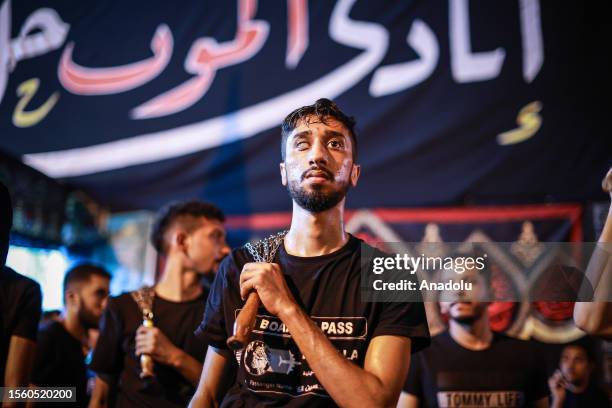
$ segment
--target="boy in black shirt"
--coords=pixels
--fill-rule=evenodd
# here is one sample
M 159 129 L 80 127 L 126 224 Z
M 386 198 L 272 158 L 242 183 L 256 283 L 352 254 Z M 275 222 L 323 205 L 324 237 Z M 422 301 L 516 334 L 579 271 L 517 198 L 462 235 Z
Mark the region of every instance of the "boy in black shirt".
M 229 250 L 225 244 L 224 215 L 216 206 L 198 201 L 172 204 L 161 211 L 154 226 L 151 238 L 153 245 L 165 259 L 163 274 L 159 282 L 155 285 L 152 306 L 154 327 L 143 327 L 143 313 L 129 292 L 108 300 L 108 306 L 102 318 L 100 334 L 90 367 L 97 375 L 90 407 L 108 406 L 111 389 L 118 385 L 117 407 L 184 407 L 192 395 L 200 373 L 207 345 L 192 334 L 201 319 L 207 294 L 200 283 L 202 276 L 213 274 L 221 260 Z M 139 376 L 141 372 L 140 358 L 143 354 L 151 356 L 154 361 L 155 387 L 148 387 Z
M 85 358 L 88 352 L 89 334 L 89 329 L 97 328 L 108 298 L 111 275 L 102 267 L 91 264 L 84 263 L 75 266 L 66 273 L 63 283 L 65 308 L 63 321 L 50 321 L 42 327 L 39 334 L 38 345 L 31 381 L 33 385 L 48 387 L 76 387 L 76 407 L 86 407 L 89 400 L 87 394 L 87 368 L 85 362 Z
M 534 343 L 516 339 L 491 331 L 487 311 L 487 303 L 482 301 L 488 294 L 488 282 L 486 269 L 481 272 L 471 269 L 458 276 L 453 270 L 443 272 L 452 280 L 460 279 L 472 283 L 472 291 L 444 292 L 444 302 L 440 302 L 441 311 L 449 315 L 449 330 L 433 337 L 430 347 L 414 356 L 406 383 L 398 404 L 398 408 L 435 407 L 448 408 L 473 406 L 482 407 L 522 407 L 527 406 L 548 407 L 545 365 L 538 355 Z
M 429 342 L 429 333 L 422 303 L 384 303 L 362 302 L 360 288 L 361 241 L 345 232 L 343 219 L 346 192 L 357 183 L 361 169 L 356 162 L 357 150 L 353 119 L 348 117 L 331 101 L 321 98 L 315 104 L 298 109 L 289 115 L 283 123 L 281 149 L 283 161 L 280 165 L 281 181 L 288 189 L 293 201 L 293 213 L 291 227 L 282 240 L 272 263 L 254 261 L 245 248 L 236 250 L 222 264 L 211 290 L 204 319 L 197 332 L 210 344 L 198 389 L 191 403 L 192 407 L 222 406 L 227 407 L 264 406 L 388 406 L 396 403 L 409 364 L 410 352 L 419 350 Z M 251 291 L 256 291 L 261 301 L 250 341 L 244 349 L 232 355 L 225 342 L 231 335 L 236 317 Z
M 594 368 L 594 358 L 585 345 L 577 342 L 566 345 L 562 350 L 559 363 L 559 369 L 553 374 L 549 380 L 550 393 L 552 398 L 551 408 L 577 408 L 581 407 L 598 408 L 606 408 L 610 407 L 610 402 L 609 397 L 605 391 L 597 386 L 591 377 L 592 372 Z

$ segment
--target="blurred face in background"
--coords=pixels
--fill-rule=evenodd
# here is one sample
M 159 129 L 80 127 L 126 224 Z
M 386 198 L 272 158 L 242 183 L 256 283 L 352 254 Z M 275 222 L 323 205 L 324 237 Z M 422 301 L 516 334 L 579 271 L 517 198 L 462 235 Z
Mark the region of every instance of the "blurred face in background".
M 450 281 L 458 283 L 462 280 L 465 284 L 472 283 L 472 290 L 444 291 L 441 295 L 439 304 L 441 313 L 448 315 L 449 319 L 453 320 L 461 324 L 471 324 L 482 317 L 486 313 L 489 302 L 485 301 L 489 291 L 486 278 L 483 276 L 482 272 L 476 269 L 468 269 L 460 274 L 452 270 L 443 271 L 441 275 L 442 278 L 441 283 Z
M 226 241 L 226 236 L 224 227 L 221 221 L 203 217 L 199 217 L 197 226 L 189 232 L 186 232 L 183 240 L 184 266 L 187 269 L 193 270 L 201 274 L 217 273 L 216 272 L 221 261 L 230 251 Z
M 80 322 L 85 328 L 89 329 L 98 327 L 100 319 L 106 306 L 107 299 L 109 295 L 109 289 L 110 281 L 108 278 L 97 275 L 91 275 L 87 281 L 73 284 L 66 292 L 66 307 L 69 313 L 77 313 Z
M 588 383 L 592 369 L 592 365 L 585 350 L 579 346 L 568 346 L 563 349 L 560 359 L 560 368 L 566 381 L 578 386 Z

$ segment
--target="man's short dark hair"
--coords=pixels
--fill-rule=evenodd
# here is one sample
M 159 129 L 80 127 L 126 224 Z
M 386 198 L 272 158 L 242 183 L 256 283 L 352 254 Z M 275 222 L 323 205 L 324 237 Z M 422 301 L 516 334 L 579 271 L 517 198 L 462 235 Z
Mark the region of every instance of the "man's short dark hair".
M 355 126 L 356 122 L 354 118 L 349 116 L 342 112 L 335 102 L 325 98 L 320 98 L 314 104 L 301 107 L 290 113 L 284 120 L 281 127 L 282 140 L 281 141 L 281 156 L 283 161 L 285 161 L 287 139 L 289 135 L 298 125 L 302 121 L 307 120 L 311 117 L 315 117 L 320 122 L 326 124 L 329 119 L 332 118 L 343 124 L 348 130 L 352 140 L 352 150 L 353 162 L 357 162 L 357 139 L 355 131 Z
M 98 276 L 111 280 L 111 274 L 103 267 L 94 263 L 84 262 L 76 265 L 70 268 L 65 275 L 63 283 L 63 289 L 65 293 L 71 286 L 88 282 L 93 275 Z
M 184 202 L 172 203 L 162 208 L 158 213 L 154 223 L 150 239 L 153 246 L 160 253 L 165 253 L 167 249 L 164 237 L 167 230 L 177 222 L 182 221 L 184 227 L 189 230 L 195 226 L 194 221 L 198 218 L 203 217 L 209 220 L 225 221 L 225 217 L 221 209 L 210 203 L 197 200 Z
M 565 349 L 569 347 L 576 347 L 581 349 L 584 351 L 587 358 L 590 363 L 596 363 L 597 359 L 596 353 L 594 349 L 596 345 L 592 338 L 586 336 L 584 337 L 566 344 L 565 345 L 562 350 L 561 355 Z

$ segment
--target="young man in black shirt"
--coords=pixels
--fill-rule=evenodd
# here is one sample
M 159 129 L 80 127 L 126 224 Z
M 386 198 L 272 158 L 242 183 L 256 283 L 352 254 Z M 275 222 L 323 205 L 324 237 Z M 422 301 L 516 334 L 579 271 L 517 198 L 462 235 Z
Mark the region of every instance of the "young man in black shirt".
M 486 270 L 469 269 L 459 275 L 454 270 L 444 271 L 442 282 L 462 280 L 472 284 L 471 291 L 444 292 L 440 308 L 449 318 L 449 329 L 432 338 L 431 346 L 414 356 L 407 380 L 397 408 L 415 408 L 420 406 L 453 408 L 458 407 L 548 407 L 545 364 L 538 356 L 535 344 L 492 332 L 489 325 L 486 298 L 488 294 L 489 279 Z
M 0 182 L 0 387 L 26 387 L 29 383 L 36 346 L 37 327 L 40 319 L 42 299 L 40 287 L 37 283 L 5 266 L 6 257 L 8 252 L 10 231 L 12 226 L 12 206 L 8 189 Z M 18 405 L 7 402 L 2 407 L 10 407 Z
M 608 394 L 596 385 L 591 376 L 595 365 L 595 361 L 594 357 L 584 345 L 578 342 L 566 345 L 563 349 L 560 357 L 559 368 L 551 377 L 548 382 L 551 396 L 551 408 L 577 408 L 581 407 L 598 408 L 610 408 L 610 400 Z
M 370 407 L 395 405 L 409 365 L 410 353 L 428 344 L 429 333 L 422 303 L 375 303 L 361 301 L 360 284 L 361 241 L 344 231 L 345 196 L 349 188 L 357 184 L 361 168 L 356 162 L 357 150 L 353 119 L 348 117 L 331 101 L 321 98 L 313 105 L 300 108 L 289 115 L 283 123 L 281 149 L 283 161 L 280 165 L 281 183 L 288 188 L 294 206 L 291 226 L 280 245 L 272 263 L 255 262 L 244 248 L 236 250 L 222 263 L 208 299 L 205 317 L 197 332 L 210 344 L 197 392 L 191 403 L 192 407 L 302 406 L 353 406 Z M 254 289 L 262 300 L 250 340 L 244 349 L 232 355 L 226 344 L 244 300 Z
M 201 283 L 202 276 L 213 274 L 222 258 L 230 251 L 225 242 L 224 215 L 217 207 L 197 200 L 171 205 L 162 210 L 155 224 L 151 238 L 153 244 L 159 253 L 163 255 L 165 262 L 161 279 L 155 286 L 152 307 L 154 327 L 143 327 L 143 313 L 130 293 L 109 299 L 108 306 L 102 320 L 100 334 L 90 367 L 97 374 L 95 387 L 91 400 L 90 407 L 108 406 L 111 388 L 118 382 L 117 407 L 184 407 L 188 402 L 197 384 L 206 350 L 206 344 L 195 337 L 194 332 L 203 314 L 207 294 Z M 140 378 L 141 369 L 140 358 L 143 354 L 151 356 L 154 361 L 154 387 Z
M 87 395 L 87 368 L 85 362 L 85 358 L 88 352 L 89 334 L 89 329 L 97 328 L 108 298 L 111 275 L 102 267 L 87 263 L 83 263 L 73 267 L 66 273 L 63 286 L 65 307 L 63 319 L 59 321 L 51 321 L 42 327 L 39 334 L 38 345 L 31 382 L 34 386 L 51 387 L 76 387 L 76 406 L 81 407 L 87 406 L 89 399 Z

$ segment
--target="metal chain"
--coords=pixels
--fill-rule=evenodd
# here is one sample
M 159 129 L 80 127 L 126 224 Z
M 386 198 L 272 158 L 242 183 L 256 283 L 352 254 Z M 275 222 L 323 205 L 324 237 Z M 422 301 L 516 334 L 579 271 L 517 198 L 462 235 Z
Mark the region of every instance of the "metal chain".
M 247 243 L 245 246 L 255 261 L 259 262 L 272 263 L 278 249 L 282 243 L 284 238 L 289 230 L 285 230 L 254 243 Z

